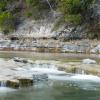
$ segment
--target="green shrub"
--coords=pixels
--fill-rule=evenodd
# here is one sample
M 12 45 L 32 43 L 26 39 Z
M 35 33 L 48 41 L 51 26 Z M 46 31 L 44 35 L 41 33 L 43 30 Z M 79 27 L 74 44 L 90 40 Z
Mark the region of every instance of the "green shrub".
M 2 1 L 0 1 L 0 12 L 4 10 L 5 10 L 6 5 L 7 4 Z
M 86 16 L 83 14 L 86 14 L 87 11 L 89 6 L 90 6 L 91 2 L 92 4 L 94 0 L 57 0 L 58 2 L 58 6 L 59 12 L 60 10 L 63 14 L 66 21 L 67 18 L 67 22 L 69 20 L 70 21 L 74 23 L 74 24 L 78 24 L 79 22 L 79 25 L 82 20 L 83 22 L 84 17 L 82 16 Z
M 65 21 L 68 21 L 76 25 L 77 25 L 81 24 L 82 20 L 82 19 L 81 15 L 77 15 L 79 14 L 75 15 L 69 15 L 65 16 Z
M 0 27 L 1 31 L 5 32 L 3 33 L 6 34 L 14 30 L 15 29 L 14 18 L 10 12 L 4 12 L 0 13 Z
M 26 18 L 24 17 L 30 17 L 36 20 L 43 18 L 41 17 L 45 18 L 46 13 L 48 16 L 48 12 L 51 11 L 50 8 L 50 7 L 47 1 L 45 0 L 0 0 L 0 28 L 5 34 L 9 32 L 14 30 L 16 28 L 15 25 L 15 18 L 18 19 L 20 19 L 20 17 Z M 86 13 L 91 3 L 95 2 L 95 0 L 48 0 L 53 8 L 53 10 L 57 10 L 61 12 L 63 16 L 61 17 L 64 19 L 60 19 L 56 25 L 55 24 L 56 28 L 59 27 L 60 24 L 65 22 L 68 21 L 69 21 L 74 24 L 76 24 L 74 25 L 80 24 L 85 20 L 83 16 L 85 16 Z M 14 5 L 12 8 L 12 4 L 14 3 Z
M 30 17 L 32 17 L 32 12 L 31 11 L 27 11 L 26 13 L 25 11 L 25 16 L 29 18 Z

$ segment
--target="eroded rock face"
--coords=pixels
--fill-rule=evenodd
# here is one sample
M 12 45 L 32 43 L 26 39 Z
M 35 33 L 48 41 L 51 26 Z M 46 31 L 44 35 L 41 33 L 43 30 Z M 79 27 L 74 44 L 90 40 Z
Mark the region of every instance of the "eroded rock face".
M 96 3 L 92 6 L 92 8 L 93 12 L 91 17 L 99 24 L 100 24 L 100 1 L 99 0 L 95 0 Z
M 17 30 L 12 34 L 12 36 L 25 37 L 41 38 L 50 38 L 55 36 L 56 34 L 57 36 L 56 32 L 57 34 L 59 30 L 53 31 L 52 31 L 56 22 L 59 18 L 58 15 L 56 18 L 52 16 L 51 15 L 52 14 L 48 14 L 51 16 L 49 16 L 46 18 L 38 20 L 25 19 L 22 23 L 22 24 L 19 25 Z
M 86 37 L 84 33 L 86 32 L 86 28 L 85 30 L 86 26 L 87 25 L 75 26 L 71 25 L 67 25 L 59 34 L 57 38 L 63 41 L 74 40 L 78 40 L 86 38 Z

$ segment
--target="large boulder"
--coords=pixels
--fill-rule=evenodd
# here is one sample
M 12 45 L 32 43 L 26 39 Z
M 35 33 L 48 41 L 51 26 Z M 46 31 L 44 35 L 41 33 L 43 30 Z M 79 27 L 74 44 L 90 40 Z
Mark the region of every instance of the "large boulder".
M 92 53 L 100 53 L 100 45 L 97 46 L 90 51 Z
M 83 59 L 82 63 L 83 61 L 83 64 L 96 64 L 96 61 L 91 59 Z

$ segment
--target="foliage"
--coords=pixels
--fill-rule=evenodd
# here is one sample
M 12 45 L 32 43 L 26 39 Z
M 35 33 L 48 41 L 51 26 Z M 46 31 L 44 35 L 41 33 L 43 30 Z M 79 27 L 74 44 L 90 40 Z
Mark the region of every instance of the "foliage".
M 0 28 L 4 33 L 5 34 L 6 34 L 11 31 L 14 30 L 15 27 L 14 22 L 14 17 L 10 14 L 12 13 L 7 12 L 4 12 L 0 13 Z
M 47 1 L 47 0 L 0 0 L 0 29 L 3 31 L 7 30 L 9 32 L 15 29 L 16 27 L 15 23 L 15 19 L 17 19 L 21 17 L 25 18 L 26 17 L 31 18 L 29 17 L 36 19 L 42 18 L 42 16 L 46 17 L 42 14 L 48 14 L 46 13 L 50 11 L 50 7 Z M 73 24 L 78 25 L 76 24 L 80 24 L 86 19 L 82 16 L 85 16 L 86 13 L 90 4 L 94 2 L 96 0 L 48 0 L 50 3 L 54 10 L 56 10 L 60 11 L 63 15 L 62 19 L 63 18 L 64 18 L 63 20 L 72 22 Z
M 66 19 L 76 24 L 76 23 L 79 24 L 80 24 L 80 22 L 84 19 L 83 15 L 84 17 L 86 13 L 88 9 L 88 8 L 90 5 L 94 0 L 58 0 L 58 7 L 59 11 L 61 11 L 62 12 Z
M 5 10 L 6 3 L 0 1 L 0 12 L 4 10 Z
M 65 21 L 68 21 L 76 25 L 78 25 L 82 23 L 82 20 L 81 15 L 78 14 L 74 15 L 76 14 L 72 15 L 73 14 L 65 16 Z

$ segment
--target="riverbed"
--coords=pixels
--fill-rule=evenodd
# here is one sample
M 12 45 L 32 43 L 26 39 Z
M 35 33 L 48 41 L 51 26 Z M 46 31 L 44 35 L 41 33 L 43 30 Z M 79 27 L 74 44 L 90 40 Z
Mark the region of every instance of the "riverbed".
M 81 71 L 83 73 L 77 73 L 79 74 L 75 76 L 71 75 L 70 78 L 67 74 L 67 79 L 64 72 L 62 75 L 61 72 L 65 71 L 65 68 L 64 70 L 60 70 L 59 69 L 60 73 L 61 75 L 58 75 L 58 70 L 54 68 L 56 66 L 59 66 L 56 68 L 60 69 L 59 68 L 60 65 L 60 68 L 64 67 L 66 65 L 70 67 L 75 66 L 79 66 L 87 68 L 87 69 L 91 67 L 95 69 L 97 67 L 98 69 L 100 65 L 99 60 L 100 62 L 100 55 L 92 55 L 74 54 L 67 54 L 61 53 L 63 54 L 55 53 L 57 54 L 51 53 L 41 53 L 23 52 L 1 52 L 0 54 L 0 58 L 6 59 L 8 61 L 14 58 L 14 57 L 18 57 L 32 60 L 34 64 L 34 62 L 39 65 L 38 66 L 39 68 L 37 69 L 37 68 L 33 70 L 33 68 L 32 67 L 32 71 L 40 71 L 42 70 L 38 69 L 42 67 L 44 68 L 46 67 L 50 68 L 52 65 L 52 68 L 55 70 L 51 71 L 46 69 L 46 70 L 43 71 L 49 72 L 52 77 L 49 77 L 49 80 L 41 81 L 37 81 L 33 83 L 34 84 L 28 87 L 21 87 L 17 89 L 13 88 L 5 87 L 6 86 L 0 87 L 0 100 L 48 100 L 81 100 L 99 100 L 100 98 L 100 86 L 99 77 L 90 75 L 86 75 Z M 83 64 L 82 61 L 83 59 L 87 59 L 85 58 L 89 58 L 94 60 L 98 63 L 94 64 Z M 17 69 L 19 70 L 28 69 L 28 66 L 24 66 L 20 68 Z M 56 70 L 57 74 L 56 75 L 52 75 L 55 74 L 50 72 L 55 72 Z M 16 69 L 18 67 L 12 66 L 13 67 Z M 8 68 L 8 66 L 4 67 L 7 68 Z M 75 74 L 74 72 L 73 74 Z M 36 65 L 35 66 L 36 68 Z M 29 67 L 30 69 L 30 66 Z

